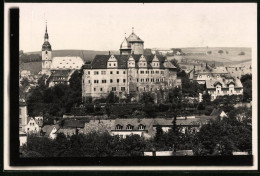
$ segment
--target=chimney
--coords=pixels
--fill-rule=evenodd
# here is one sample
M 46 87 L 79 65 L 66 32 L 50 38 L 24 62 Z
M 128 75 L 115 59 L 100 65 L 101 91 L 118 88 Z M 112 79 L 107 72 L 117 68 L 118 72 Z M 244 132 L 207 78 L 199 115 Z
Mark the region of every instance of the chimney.
M 109 54 L 110 56 L 110 52 L 109 50 Z

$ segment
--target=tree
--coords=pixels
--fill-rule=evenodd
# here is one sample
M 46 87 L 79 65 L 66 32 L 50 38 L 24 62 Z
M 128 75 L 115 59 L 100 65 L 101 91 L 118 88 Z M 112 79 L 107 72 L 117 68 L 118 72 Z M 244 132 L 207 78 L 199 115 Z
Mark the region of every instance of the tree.
M 152 103 L 153 105 L 154 101 L 154 96 L 149 92 L 143 92 L 142 96 L 141 94 L 140 102 L 145 104 L 149 104 Z
M 30 84 L 28 78 L 23 78 L 21 82 L 21 85 L 25 88 L 29 86 Z
M 223 54 L 223 50 L 219 50 L 218 52 L 219 54 Z
M 238 55 L 245 55 L 245 52 L 241 51 Z
M 181 69 L 177 60 L 175 59 L 174 59 L 170 61 L 176 68 L 177 73 L 181 72 Z
M 106 98 L 106 103 L 119 103 L 119 99 L 118 96 L 115 95 L 114 92 L 110 92 Z
M 212 54 L 212 51 L 207 51 L 207 54 Z
M 203 97 L 203 102 L 208 104 L 209 103 L 211 102 L 211 96 L 207 91 L 204 95 L 203 93 L 202 99 Z

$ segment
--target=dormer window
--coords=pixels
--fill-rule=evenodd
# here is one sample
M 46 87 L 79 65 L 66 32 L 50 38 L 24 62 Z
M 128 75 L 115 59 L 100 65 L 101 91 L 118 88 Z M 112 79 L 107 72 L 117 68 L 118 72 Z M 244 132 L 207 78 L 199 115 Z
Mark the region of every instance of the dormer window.
M 138 130 L 144 130 L 145 128 L 145 126 L 141 124 L 138 126 Z
M 129 124 L 126 126 L 126 130 L 133 130 L 133 126 Z
M 122 130 L 123 126 L 122 126 L 118 124 L 118 126 L 117 124 L 115 129 L 118 130 Z

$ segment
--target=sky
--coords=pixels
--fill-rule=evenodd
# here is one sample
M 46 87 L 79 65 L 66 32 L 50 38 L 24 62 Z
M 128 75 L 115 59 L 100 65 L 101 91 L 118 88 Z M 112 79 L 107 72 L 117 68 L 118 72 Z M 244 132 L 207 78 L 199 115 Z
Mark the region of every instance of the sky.
M 126 34 L 127 38 L 131 33 L 134 26 L 134 32 L 144 41 L 144 48 L 170 48 L 193 47 L 251 47 L 255 45 L 257 38 L 257 5 L 254 3 L 242 3 L 208 4 L 196 3 L 198 4 L 184 3 L 173 4 L 165 3 L 160 4 L 148 3 L 122 3 L 100 4 L 90 3 L 86 4 L 68 3 L 59 4 L 55 3 L 14 3 L 10 4 L 6 4 L 5 8 L 16 6 L 20 8 L 20 49 L 26 52 L 35 51 L 40 51 L 44 40 L 46 21 L 47 20 L 49 40 L 53 50 L 71 49 L 88 50 L 118 50 Z

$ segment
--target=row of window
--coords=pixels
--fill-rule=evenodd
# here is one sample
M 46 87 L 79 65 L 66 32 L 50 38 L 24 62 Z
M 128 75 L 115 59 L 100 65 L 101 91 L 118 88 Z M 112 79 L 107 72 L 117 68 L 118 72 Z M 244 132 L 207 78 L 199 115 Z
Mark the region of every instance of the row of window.
M 144 91 L 149 91 L 149 88 L 144 87 L 139 89 L 139 87 L 136 87 L 136 91 L 138 91 L 142 89 Z M 117 88 L 116 87 L 112 87 L 111 90 L 112 91 L 117 91 Z M 126 91 L 125 87 L 121 87 L 121 91 Z M 97 87 L 96 89 L 94 86 L 93 91 L 97 91 Z M 98 89 L 102 92 L 103 90 L 103 88 Z M 150 88 L 150 91 L 153 91 L 153 88 Z
M 162 82 L 165 80 L 163 78 L 159 79 L 160 78 L 154 79 L 155 78 L 148 79 L 150 78 L 142 79 L 144 78 L 140 79 L 140 82 L 150 82 L 148 81 L 153 82 Z M 139 82 L 139 80 L 137 77 L 137 82 Z
M 148 71 L 140 71 L 140 74 L 150 74 L 148 73 L 155 74 L 160 74 L 160 71 L 156 70 L 158 71 L 152 71 L 146 70 Z M 94 75 L 99 75 L 99 71 L 94 71 Z M 106 71 L 101 71 L 101 75 L 106 75 Z M 110 70 L 110 74 L 113 74 L 115 72 L 111 71 Z M 116 71 L 116 74 L 119 74 L 120 72 L 121 71 Z M 126 74 L 126 71 L 121 72 L 124 74 Z M 161 71 L 161 74 L 164 74 L 164 71 Z M 88 75 L 90 75 L 90 71 L 88 71 Z M 138 71 L 137 69 L 137 73 L 138 75 Z
M 126 130 L 133 130 L 134 126 L 129 124 L 126 126 Z M 138 130 L 144 130 L 145 128 L 145 126 L 141 124 L 138 126 Z M 118 126 L 117 124 L 115 129 L 118 130 L 122 130 L 123 128 L 123 126 L 122 126 L 118 124 Z
M 61 67 L 57 66 L 57 68 L 65 68 L 65 66 Z M 79 68 L 79 66 L 76 66 L 76 68 Z M 72 68 L 72 66 L 68 67 L 71 68 Z
M 116 87 L 112 87 L 111 89 L 112 91 L 116 91 Z M 126 90 L 125 87 L 121 87 L 121 91 L 125 91 Z M 97 91 L 97 88 L 93 88 L 94 91 Z M 100 88 L 100 91 L 103 91 L 103 88 Z
M 99 71 L 94 71 L 94 75 L 99 75 Z M 106 75 L 106 71 L 101 71 L 101 75 Z M 116 74 L 119 74 L 121 72 L 117 71 L 116 70 Z M 110 71 L 110 74 L 113 74 L 113 71 Z M 126 74 L 126 72 L 124 71 L 121 73 Z M 90 75 L 90 71 L 88 71 L 88 75 Z
M 93 82 L 98 84 L 99 82 L 99 80 L 93 80 L 95 81 Z M 106 83 L 108 81 L 104 80 L 101 80 L 102 83 Z M 120 79 L 117 79 L 116 82 L 119 83 L 120 83 Z M 113 83 L 113 79 L 110 79 L 110 83 Z M 126 79 L 123 79 L 123 83 L 126 83 Z M 89 80 L 88 83 L 91 83 L 91 80 Z

